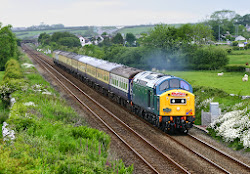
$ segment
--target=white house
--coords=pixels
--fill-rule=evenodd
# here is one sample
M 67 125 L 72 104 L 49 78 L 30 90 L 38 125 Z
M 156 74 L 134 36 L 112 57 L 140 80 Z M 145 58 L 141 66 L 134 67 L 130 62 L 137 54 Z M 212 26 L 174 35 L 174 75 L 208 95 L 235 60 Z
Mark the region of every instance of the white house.
M 78 36 L 79 39 L 81 43 L 82 47 L 86 45 L 88 45 L 92 44 L 90 41 L 81 36 Z
M 235 42 L 236 41 L 246 40 L 247 39 L 242 36 L 238 36 L 235 38 Z

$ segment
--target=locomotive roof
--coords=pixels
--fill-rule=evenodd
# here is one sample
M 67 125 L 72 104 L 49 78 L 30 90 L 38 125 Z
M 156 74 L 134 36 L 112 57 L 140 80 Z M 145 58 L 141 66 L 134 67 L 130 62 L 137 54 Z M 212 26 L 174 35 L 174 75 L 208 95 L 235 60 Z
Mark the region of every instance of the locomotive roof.
M 167 75 L 160 73 L 153 72 L 149 71 L 144 71 L 139 73 L 135 76 L 134 81 L 135 82 L 136 82 L 144 86 L 147 86 L 153 88 L 153 87 L 158 85 L 159 84 L 163 81 L 172 77 L 175 77 L 173 76 Z
M 130 67 L 123 65 L 121 66 L 116 68 L 112 70 L 111 69 L 111 73 L 127 78 L 132 78 L 138 73 L 142 71 L 142 70 L 131 67 Z

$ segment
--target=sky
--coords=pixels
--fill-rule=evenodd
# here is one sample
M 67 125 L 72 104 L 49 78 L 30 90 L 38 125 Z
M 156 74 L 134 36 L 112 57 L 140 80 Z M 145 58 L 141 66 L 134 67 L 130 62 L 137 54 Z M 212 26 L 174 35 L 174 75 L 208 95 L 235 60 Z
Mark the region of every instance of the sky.
M 250 14 L 250 0 L 0 0 L 0 21 L 4 26 L 9 24 L 15 27 L 28 27 L 34 25 L 40 25 L 42 22 L 49 25 L 56 24 L 62 24 L 66 26 L 121 26 L 130 25 L 153 24 L 165 23 L 166 24 L 189 23 L 194 23 L 203 21 L 208 18 L 213 12 L 223 10 L 231 10 L 242 16 L 246 14 Z

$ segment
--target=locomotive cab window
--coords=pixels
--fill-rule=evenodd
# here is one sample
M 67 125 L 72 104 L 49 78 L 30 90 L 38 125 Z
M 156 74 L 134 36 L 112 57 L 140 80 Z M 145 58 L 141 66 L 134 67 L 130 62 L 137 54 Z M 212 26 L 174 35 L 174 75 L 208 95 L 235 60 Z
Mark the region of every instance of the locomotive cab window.
M 177 79 L 171 79 L 170 82 L 170 88 L 180 88 L 180 81 Z
M 159 87 L 160 91 L 163 91 L 169 88 L 169 81 L 164 81 Z
M 190 90 L 189 86 L 186 82 L 182 81 L 180 81 L 180 87 L 185 90 L 189 91 Z

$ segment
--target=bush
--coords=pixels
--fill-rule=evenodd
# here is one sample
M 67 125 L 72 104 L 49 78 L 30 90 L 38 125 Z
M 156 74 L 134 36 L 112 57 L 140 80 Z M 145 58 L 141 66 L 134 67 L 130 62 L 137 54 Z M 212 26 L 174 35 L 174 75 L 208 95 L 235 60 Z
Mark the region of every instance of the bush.
M 230 48 L 231 49 L 226 49 L 227 53 L 230 54 L 232 53 L 232 49 Z
M 238 46 L 238 41 L 233 41 L 232 44 L 232 46 Z
M 207 47 L 202 47 L 197 49 L 194 54 L 193 59 L 191 63 L 195 65 L 194 68 L 198 70 L 215 70 L 220 68 L 226 65 L 229 61 L 229 59 L 225 50 L 221 48 L 217 47 L 209 46 L 205 46 Z
M 16 61 L 18 60 L 12 59 L 11 59 L 6 63 L 5 68 L 6 69 L 5 74 L 3 78 L 3 80 L 12 79 L 21 79 L 23 76 L 21 71 L 20 64 Z
M 235 66 L 237 65 L 233 66 L 229 65 L 231 66 L 225 66 L 224 68 L 226 72 L 245 72 L 245 66 Z
M 246 49 L 250 49 L 250 43 L 248 43 L 245 47 Z

